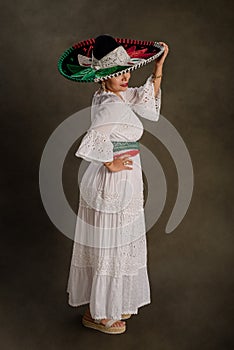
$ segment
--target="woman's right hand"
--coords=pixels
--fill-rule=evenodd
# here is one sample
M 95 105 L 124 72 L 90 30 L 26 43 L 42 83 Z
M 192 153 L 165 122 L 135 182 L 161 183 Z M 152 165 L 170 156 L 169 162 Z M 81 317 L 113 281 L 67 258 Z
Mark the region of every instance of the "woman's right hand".
M 133 160 L 129 159 L 129 155 L 124 155 L 126 156 L 119 157 L 114 160 L 115 161 L 109 162 L 104 163 L 104 164 L 108 169 L 109 171 L 113 172 L 117 172 L 123 170 L 132 170 L 133 168 L 128 166 L 128 165 L 132 165 Z
M 155 66 L 158 67 L 162 67 L 167 56 L 169 52 L 169 48 L 167 44 L 163 42 L 160 41 L 159 44 L 162 44 L 160 45 L 164 46 L 164 51 L 162 55 L 158 57 L 155 61 Z

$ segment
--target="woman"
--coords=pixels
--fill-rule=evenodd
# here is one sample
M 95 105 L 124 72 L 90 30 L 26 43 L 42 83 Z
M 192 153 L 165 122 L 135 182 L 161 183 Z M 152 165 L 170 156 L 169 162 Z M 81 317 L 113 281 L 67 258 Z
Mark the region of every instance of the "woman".
M 153 72 L 142 87 L 128 88 L 131 72 L 125 68 L 144 62 L 152 56 L 140 47 L 130 58 L 121 44 L 109 35 L 101 35 L 95 39 L 92 49 L 92 60 L 90 54 L 84 55 L 78 54 L 79 65 L 85 67 L 92 61 L 91 70 L 94 66 L 96 71 L 82 71 L 83 77 L 90 78 L 90 74 L 105 73 L 105 69 L 112 73 L 118 68 L 118 73 L 115 77 L 111 74 L 104 78 L 100 75 L 101 88 L 93 95 L 91 114 L 91 125 L 83 139 L 75 155 L 90 162 L 82 178 L 80 186 L 80 198 L 67 292 L 69 293 L 69 303 L 72 307 L 90 303 L 82 319 L 83 325 L 110 334 L 120 334 L 126 330 L 126 322 L 121 320 L 130 318 L 132 314 L 137 314 L 139 307 L 150 303 L 150 290 L 147 269 L 147 256 L 142 173 L 141 162 L 139 150 L 139 140 L 143 133 L 143 126 L 138 116 L 155 121 L 159 118 L 161 102 L 161 82 L 163 65 L 169 49 L 165 43 L 159 42 L 163 50 L 160 58 L 156 60 Z M 76 78 L 82 73 L 80 69 L 74 73 L 74 67 L 70 66 Z M 127 52 L 132 53 L 129 47 Z

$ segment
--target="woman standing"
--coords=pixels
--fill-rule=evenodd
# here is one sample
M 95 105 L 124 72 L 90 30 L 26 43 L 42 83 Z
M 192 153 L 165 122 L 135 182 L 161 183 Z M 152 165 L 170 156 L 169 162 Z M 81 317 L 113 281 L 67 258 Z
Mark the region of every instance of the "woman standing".
M 115 39 L 108 35 L 100 35 L 99 37 L 76 44 L 62 55 L 59 62 L 59 70 L 67 78 L 77 81 L 96 81 L 101 83 L 101 88 L 94 93 L 91 111 L 91 125 L 83 139 L 75 155 L 90 162 L 82 178 L 80 186 L 80 198 L 67 291 L 69 295 L 69 306 L 89 305 L 82 319 L 83 325 L 109 334 L 120 334 L 126 330 L 126 322 L 121 320 L 130 318 L 132 314 L 137 314 L 139 307 L 150 303 L 150 289 L 147 270 L 147 252 L 144 210 L 143 184 L 139 142 L 143 132 L 143 126 L 138 116 L 154 121 L 158 120 L 160 113 L 162 68 L 169 49 L 165 43 L 148 42 L 124 39 Z M 148 63 L 156 59 L 153 72 L 142 87 L 129 88 L 130 71 Z

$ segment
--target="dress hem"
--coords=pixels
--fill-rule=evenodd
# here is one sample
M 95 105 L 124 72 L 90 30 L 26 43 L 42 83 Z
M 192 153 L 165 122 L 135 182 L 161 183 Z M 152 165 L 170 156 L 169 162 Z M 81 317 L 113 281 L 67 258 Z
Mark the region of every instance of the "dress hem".
M 149 300 L 144 302 L 138 305 L 137 310 L 126 310 L 122 311 L 122 314 L 133 314 L 137 315 L 138 313 L 138 309 L 141 307 L 151 304 L 151 299 Z M 68 300 L 68 305 L 72 307 L 77 307 L 85 305 L 90 303 L 90 300 L 88 301 L 77 303 L 74 304 L 69 301 L 71 300 Z M 97 316 L 97 317 L 94 315 L 95 316 L 91 318 L 98 319 L 106 319 L 109 318 L 105 315 L 101 316 Z M 70 294 L 67 290 L 67 292 L 69 295 L 70 297 Z

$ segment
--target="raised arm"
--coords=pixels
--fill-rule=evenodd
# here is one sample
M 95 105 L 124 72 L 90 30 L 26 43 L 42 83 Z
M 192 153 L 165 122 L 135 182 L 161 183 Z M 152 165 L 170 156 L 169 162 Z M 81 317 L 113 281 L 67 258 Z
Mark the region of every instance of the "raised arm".
M 155 63 L 154 67 L 153 72 L 142 86 L 138 87 L 130 87 L 124 92 L 124 96 L 126 100 L 131 107 L 134 112 L 141 117 L 154 121 L 156 121 L 159 119 L 161 104 L 161 89 L 160 84 L 161 86 L 163 64 L 166 57 L 168 53 L 168 46 L 162 42 L 160 42 L 165 48 L 163 55 L 159 57 L 159 58 Z
M 162 69 L 163 71 L 163 66 L 165 59 L 168 54 L 169 50 L 168 45 L 162 42 L 159 42 L 160 44 L 164 46 L 165 49 L 163 55 L 159 57 L 159 59 L 155 61 L 155 64 L 152 76 L 153 86 L 154 84 L 155 97 L 157 96 L 160 88 L 162 76 L 163 76 Z

